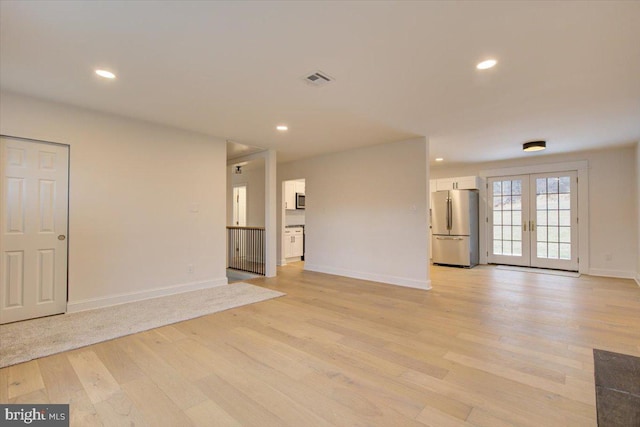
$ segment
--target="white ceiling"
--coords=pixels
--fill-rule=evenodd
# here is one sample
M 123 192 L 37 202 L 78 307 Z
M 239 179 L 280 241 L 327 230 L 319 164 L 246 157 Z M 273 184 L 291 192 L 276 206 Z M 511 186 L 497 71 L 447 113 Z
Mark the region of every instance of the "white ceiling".
M 196 131 L 239 143 L 278 150 L 280 161 L 425 135 L 431 141 L 431 158 L 444 157 L 447 162 L 473 162 L 522 157 L 521 144 L 530 139 L 547 139 L 548 154 L 632 143 L 640 140 L 640 2 L 522 2 L 317 2 L 95 1 L 4 1 L 0 2 L 0 84 L 3 89 Z M 336 78 L 335 82 L 320 88 L 308 86 L 300 78 L 319 69 Z M 115 71 L 119 79 L 102 81 L 92 73 L 97 66 Z M 494 69 L 478 72 L 474 64 L 490 56 L 500 61 Z M 275 131 L 276 124 L 288 124 L 288 133 Z

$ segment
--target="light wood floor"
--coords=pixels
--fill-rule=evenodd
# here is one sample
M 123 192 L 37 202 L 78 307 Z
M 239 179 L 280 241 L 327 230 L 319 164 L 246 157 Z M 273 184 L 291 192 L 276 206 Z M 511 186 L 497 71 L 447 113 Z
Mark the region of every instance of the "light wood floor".
M 370 425 L 393 426 L 596 426 L 592 347 L 640 356 L 640 288 L 631 280 L 589 277 L 573 278 L 499 270 L 484 266 L 470 270 L 432 267 L 433 290 L 428 292 L 303 271 L 296 265 L 281 268 L 278 278 L 251 280 L 255 284 L 286 292 L 287 296 L 87 347 L 0 370 L 0 402 L 71 403 L 71 425 L 224 426 L 351 426 Z

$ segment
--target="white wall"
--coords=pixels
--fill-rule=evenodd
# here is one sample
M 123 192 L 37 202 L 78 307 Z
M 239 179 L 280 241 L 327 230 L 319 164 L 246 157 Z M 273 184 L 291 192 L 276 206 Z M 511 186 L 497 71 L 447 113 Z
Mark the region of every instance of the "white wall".
M 249 165 L 242 168 L 243 174 L 235 174 L 235 166 L 228 166 L 227 171 L 227 225 L 233 225 L 233 186 L 237 184 L 243 184 L 247 186 L 247 226 L 258 227 L 265 227 L 265 170 L 264 159 L 253 160 Z
M 636 276 L 638 257 L 638 218 L 636 207 L 637 192 L 636 175 L 636 163 L 640 161 L 637 157 L 634 145 L 601 150 L 587 151 L 569 154 L 536 156 L 507 161 L 448 166 L 444 165 L 433 166 L 431 170 L 431 179 L 457 176 L 478 175 L 480 171 L 494 169 L 585 160 L 588 162 L 589 186 L 589 210 L 590 274 L 631 278 Z
M 198 288 L 226 284 L 225 269 L 225 245 L 226 147 L 224 141 L 183 131 L 9 93 L 2 93 L 0 97 L 0 134 L 70 144 L 69 276 L 69 307 L 71 311 Z M 188 264 L 193 264 L 194 273 L 188 274 Z
M 374 146 L 321 156 L 280 165 L 278 171 L 278 203 L 283 209 L 281 185 L 284 180 L 306 178 L 306 238 L 305 269 L 425 289 L 429 288 L 427 227 L 428 145 L 424 138 Z M 282 224 L 281 217 L 277 228 L 281 234 Z

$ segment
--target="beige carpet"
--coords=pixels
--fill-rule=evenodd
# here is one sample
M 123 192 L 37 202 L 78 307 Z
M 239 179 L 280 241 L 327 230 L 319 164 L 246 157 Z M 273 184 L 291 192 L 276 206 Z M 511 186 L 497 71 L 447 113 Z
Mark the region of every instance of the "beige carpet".
M 229 285 L 189 292 L 76 313 L 53 316 L 14 323 L 0 326 L 0 368 L 127 335 L 233 308 L 282 296 L 286 294 L 241 282 L 237 282 Z

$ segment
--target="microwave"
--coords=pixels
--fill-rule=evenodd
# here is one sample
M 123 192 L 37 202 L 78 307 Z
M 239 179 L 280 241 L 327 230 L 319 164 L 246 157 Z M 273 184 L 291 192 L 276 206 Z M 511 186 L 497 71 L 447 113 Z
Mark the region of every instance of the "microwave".
M 305 194 L 303 193 L 296 193 L 296 209 L 305 209 Z

